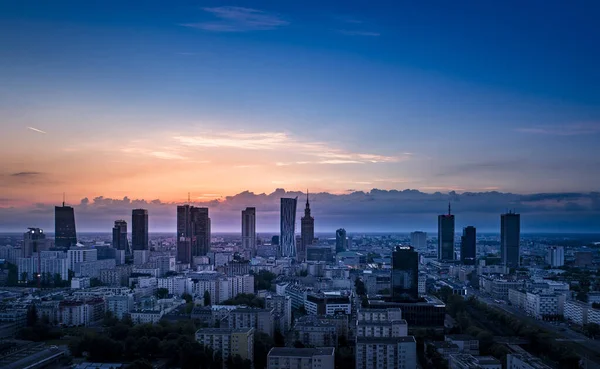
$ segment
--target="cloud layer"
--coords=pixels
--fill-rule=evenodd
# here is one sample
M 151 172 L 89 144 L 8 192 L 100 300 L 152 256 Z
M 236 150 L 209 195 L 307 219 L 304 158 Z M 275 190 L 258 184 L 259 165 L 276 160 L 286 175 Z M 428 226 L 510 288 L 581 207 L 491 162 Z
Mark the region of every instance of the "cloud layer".
M 242 7 L 230 6 L 223 6 L 219 7 L 207 7 L 202 9 L 217 20 L 194 23 L 187 23 L 182 26 L 215 32 L 243 32 L 265 30 L 272 30 L 289 24 L 289 22 L 283 19 L 278 15 L 255 9 Z
M 337 195 L 329 193 L 309 194 L 317 231 L 332 233 L 341 226 L 352 232 L 384 231 L 393 232 L 407 232 L 419 229 L 434 231 L 437 226 L 437 214 L 445 213 L 449 200 L 457 218 L 456 231 L 467 225 L 475 225 L 480 231 L 495 232 L 499 231 L 499 214 L 512 209 L 522 214 L 522 227 L 525 232 L 592 232 L 600 229 L 600 193 L 545 193 L 524 195 L 498 192 L 460 193 L 425 193 L 415 190 L 390 191 L 374 189 L 367 192 L 358 191 Z M 100 196 L 93 199 L 84 198 L 75 207 L 78 230 L 83 231 L 110 231 L 113 221 L 117 219 L 129 219 L 133 208 L 145 208 L 149 210 L 151 231 L 172 231 L 175 227 L 176 204 L 153 200 L 112 199 Z M 279 202 L 281 197 L 299 197 L 299 221 L 306 194 L 278 189 L 271 193 L 256 194 L 248 191 L 216 200 L 194 202 L 195 206 L 209 206 L 214 231 L 237 232 L 240 228 L 240 211 L 248 206 L 256 206 L 258 216 L 257 225 L 259 232 L 276 232 L 278 228 Z M 31 206 L 16 208 L 0 207 L 0 231 L 19 231 L 31 226 L 38 226 L 51 230 L 53 226 L 53 207 L 46 204 L 36 204 Z M 204 194 L 194 199 L 212 198 Z

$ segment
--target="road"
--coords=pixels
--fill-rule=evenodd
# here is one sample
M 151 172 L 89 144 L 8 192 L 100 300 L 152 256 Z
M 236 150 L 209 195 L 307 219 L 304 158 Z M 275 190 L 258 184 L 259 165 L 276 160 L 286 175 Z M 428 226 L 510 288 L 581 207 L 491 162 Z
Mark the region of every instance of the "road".
M 498 303 L 492 298 L 483 294 L 469 287 L 468 292 L 471 296 L 475 296 L 481 302 L 499 309 L 509 314 L 513 315 L 532 326 L 551 332 L 560 337 L 555 341 L 572 343 L 577 354 L 581 357 L 587 358 L 595 363 L 600 365 L 600 358 L 597 354 L 600 353 L 600 341 L 593 340 L 583 335 L 568 328 L 568 325 L 564 323 L 560 324 L 553 324 L 549 322 L 538 320 L 526 314 L 521 310 L 513 306 L 510 306 L 505 303 Z

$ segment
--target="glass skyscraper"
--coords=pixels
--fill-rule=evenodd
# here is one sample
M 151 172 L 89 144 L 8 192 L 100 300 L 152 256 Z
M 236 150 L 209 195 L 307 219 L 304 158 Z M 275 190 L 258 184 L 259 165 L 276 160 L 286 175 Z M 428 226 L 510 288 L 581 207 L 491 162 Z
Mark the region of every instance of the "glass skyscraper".
M 451 212 L 450 203 L 448 209 L 448 214 L 443 214 L 438 216 L 438 260 L 442 261 L 447 260 L 454 260 L 455 257 L 454 252 L 455 219 Z
M 177 260 L 183 263 L 193 263 L 193 256 L 206 256 L 210 249 L 211 231 L 211 221 L 209 217 L 209 208 L 200 208 L 188 205 L 177 206 Z
M 296 219 L 297 197 L 295 198 L 281 198 L 280 217 L 280 234 L 279 245 L 280 255 L 284 257 L 296 257 L 296 251 L 295 226 Z
M 348 246 L 347 241 L 347 234 L 345 229 L 341 228 L 337 230 L 336 231 L 336 253 L 338 253 L 346 251 Z
M 256 256 L 256 207 L 248 207 L 242 211 L 242 246 L 243 250 L 249 251 L 251 257 Z
M 115 220 L 112 232 L 112 245 L 114 249 L 121 250 L 125 251 L 125 254 L 129 254 L 132 252 L 129 248 L 129 244 L 127 236 L 127 222 L 124 220 Z
M 63 205 L 55 207 L 55 248 L 67 249 L 76 244 L 77 244 L 76 228 L 75 224 L 74 209 L 69 206 L 65 206 L 63 201 Z
M 463 234 L 461 238 L 461 252 L 460 259 L 462 264 L 467 265 L 475 265 L 476 257 L 476 228 L 472 226 L 468 226 L 463 229 Z
M 517 268 L 520 264 L 520 214 L 510 212 L 501 215 L 501 253 L 502 263 L 509 268 Z
M 418 301 L 418 252 L 415 251 L 413 247 L 405 246 L 397 246 L 392 255 L 391 287 L 392 301 L 397 302 L 401 302 Z
M 145 209 L 133 209 L 132 212 L 132 250 L 148 250 L 149 243 L 148 234 L 148 211 Z

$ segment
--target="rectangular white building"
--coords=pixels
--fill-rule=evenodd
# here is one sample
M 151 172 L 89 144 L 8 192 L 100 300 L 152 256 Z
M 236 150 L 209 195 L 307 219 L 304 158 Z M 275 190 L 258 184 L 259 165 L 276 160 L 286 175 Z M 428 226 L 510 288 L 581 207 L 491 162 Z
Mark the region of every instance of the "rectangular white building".
M 335 350 L 333 347 L 313 348 L 302 348 L 274 347 L 269 352 L 267 359 L 267 369 L 274 369 L 335 369 Z

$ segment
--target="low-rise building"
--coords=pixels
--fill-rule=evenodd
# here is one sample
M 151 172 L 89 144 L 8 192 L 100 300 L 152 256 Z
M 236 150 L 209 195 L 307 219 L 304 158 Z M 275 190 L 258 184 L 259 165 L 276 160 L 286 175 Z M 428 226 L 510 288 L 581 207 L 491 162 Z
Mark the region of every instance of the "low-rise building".
M 317 293 L 308 293 L 304 302 L 304 306 L 308 314 L 317 315 L 334 315 L 339 313 L 350 314 L 352 306 L 350 296 L 339 294 Z
M 271 336 L 274 334 L 273 313 L 273 309 L 243 308 L 237 308 L 230 311 L 228 321 L 229 329 L 252 328 L 256 329 L 256 331 L 265 333 Z
M 460 352 L 464 354 L 468 354 L 476 356 L 479 355 L 479 340 L 472 336 L 467 334 L 456 334 L 452 335 L 445 335 L 445 341 L 451 343 L 456 344 L 459 348 Z
M 296 322 L 293 329 L 293 333 L 294 341 L 298 341 L 306 346 L 323 347 L 337 347 L 338 341 L 337 329 L 335 325 L 318 319 L 314 316 L 306 316 Z
M 239 355 L 242 359 L 246 359 L 253 362 L 254 338 L 254 328 L 240 328 L 236 329 L 222 328 L 204 328 L 197 331 L 195 335 L 197 342 L 206 347 L 210 348 L 215 352 L 220 352 L 224 362 L 231 356 Z
M 311 348 L 294 348 L 274 347 L 269 352 L 267 358 L 267 369 L 288 369 L 292 368 L 305 369 L 335 369 L 335 350 L 333 347 Z
M 476 356 L 468 354 L 455 354 L 450 356 L 448 363 L 449 363 L 449 369 L 502 369 L 502 363 L 497 359 L 491 356 Z

